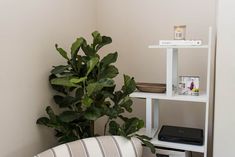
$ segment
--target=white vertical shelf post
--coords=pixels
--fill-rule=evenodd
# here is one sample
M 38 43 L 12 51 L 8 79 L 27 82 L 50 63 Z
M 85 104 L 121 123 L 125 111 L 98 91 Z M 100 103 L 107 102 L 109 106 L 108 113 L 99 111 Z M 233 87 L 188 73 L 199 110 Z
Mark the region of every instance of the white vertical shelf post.
M 153 137 L 159 126 L 159 106 L 158 99 L 156 99 L 146 98 L 146 132 L 149 137 Z M 153 128 L 154 126 L 154 130 Z M 153 111 L 155 112 L 152 112 Z
M 167 48 L 167 77 L 166 75 L 167 81 L 167 96 L 172 96 L 177 87 L 178 77 L 178 49 L 174 48 Z
M 207 70 L 207 91 L 206 89 L 207 95 L 207 100 L 205 112 L 205 128 L 204 135 L 205 141 L 204 139 L 205 146 L 204 153 L 204 157 L 207 157 L 207 153 L 208 141 L 208 135 L 209 131 L 208 133 L 209 122 L 209 118 L 210 100 L 209 102 L 210 94 L 210 81 L 211 77 L 210 79 L 211 71 L 211 52 L 212 36 L 212 27 L 209 27 L 208 44 L 208 53 Z
M 152 99 L 150 98 L 146 98 L 146 132 L 148 136 L 151 136 L 152 130 Z

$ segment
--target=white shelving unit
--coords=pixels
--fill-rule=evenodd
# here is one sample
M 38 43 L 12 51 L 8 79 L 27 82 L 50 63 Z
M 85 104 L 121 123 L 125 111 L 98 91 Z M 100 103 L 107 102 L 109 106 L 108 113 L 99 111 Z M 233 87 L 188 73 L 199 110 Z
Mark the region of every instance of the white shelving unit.
M 209 108 L 209 97 L 210 87 L 211 55 L 211 47 L 212 33 L 212 29 L 210 26 L 208 36 L 208 45 L 192 46 L 168 46 L 150 45 L 149 48 L 153 49 L 157 49 L 161 48 L 166 49 L 167 57 L 166 56 L 167 62 L 166 82 L 167 88 L 166 93 L 162 94 L 163 93 L 156 93 L 136 92 L 132 93 L 130 97 L 141 98 L 146 99 L 146 128 L 140 130 L 139 134 L 144 134 L 154 138 L 150 141 L 157 146 L 164 147 L 178 149 L 190 151 L 204 153 L 204 157 L 207 157 L 208 133 Z M 186 101 L 189 102 L 199 102 L 205 105 L 205 116 L 204 139 L 204 144 L 201 146 L 168 142 L 160 141 L 158 140 L 159 124 L 159 105 L 158 100 Z M 198 96 L 192 96 L 178 95 L 174 92 L 174 88 L 176 88 L 178 84 L 178 54 L 179 49 L 185 49 L 183 48 L 190 49 L 207 49 L 208 54 L 207 69 L 207 83 L 206 92 L 202 93 Z

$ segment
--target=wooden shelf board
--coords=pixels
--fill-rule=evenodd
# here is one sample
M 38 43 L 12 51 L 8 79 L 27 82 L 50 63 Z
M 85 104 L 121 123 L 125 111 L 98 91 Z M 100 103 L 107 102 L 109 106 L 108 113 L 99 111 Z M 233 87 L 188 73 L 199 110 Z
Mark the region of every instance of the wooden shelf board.
M 131 94 L 130 97 L 141 98 L 150 98 L 154 99 L 171 100 L 181 101 L 198 102 L 205 102 L 205 104 L 208 100 L 208 98 L 206 94 L 203 94 L 203 93 L 198 96 L 181 95 L 178 95 L 168 96 L 164 93 L 155 93 L 139 92 L 135 92 Z

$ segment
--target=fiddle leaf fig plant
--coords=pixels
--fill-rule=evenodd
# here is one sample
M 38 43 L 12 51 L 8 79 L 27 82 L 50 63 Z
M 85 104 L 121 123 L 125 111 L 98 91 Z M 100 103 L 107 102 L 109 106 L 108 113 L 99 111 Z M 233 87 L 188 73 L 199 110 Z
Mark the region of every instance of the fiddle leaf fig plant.
M 89 45 L 83 37 L 77 38 L 71 47 L 70 53 L 61 48 L 56 43 L 55 47 L 58 52 L 66 61 L 64 65 L 54 66 L 49 77 L 50 85 L 56 92 L 53 98 L 55 103 L 60 109 L 60 113 L 55 113 L 49 105 L 46 109 L 47 117 L 42 117 L 37 120 L 37 124 L 44 125 L 54 129 L 56 134 L 55 135 L 58 139 L 59 143 L 64 143 L 88 137 L 94 136 L 94 123 L 99 117 L 107 116 L 107 121 L 104 128 L 104 135 L 108 133 L 114 135 L 120 135 L 128 138 L 135 136 L 141 140 L 144 144 L 148 146 L 154 151 L 154 146 L 147 140 L 151 139 L 146 136 L 141 136 L 136 134 L 137 131 L 144 127 L 144 121 L 136 117 L 130 118 L 123 116 L 123 113 L 128 112 L 132 112 L 132 106 L 133 102 L 129 96 L 136 88 L 134 78 L 124 74 L 124 83 L 121 89 L 117 91 L 114 79 L 119 73 L 114 64 L 117 60 L 118 56 L 117 52 L 107 54 L 102 59 L 98 53 L 98 52 L 102 47 L 112 42 L 111 38 L 106 36 L 102 36 L 98 31 L 92 32 L 93 42 Z M 121 125 L 117 121 L 118 119 L 122 121 Z

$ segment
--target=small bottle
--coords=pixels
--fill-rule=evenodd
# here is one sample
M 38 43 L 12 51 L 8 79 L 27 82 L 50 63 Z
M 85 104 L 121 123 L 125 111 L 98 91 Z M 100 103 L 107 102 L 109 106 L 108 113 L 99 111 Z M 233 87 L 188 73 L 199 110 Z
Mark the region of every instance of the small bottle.
M 185 40 L 186 30 L 186 25 L 181 25 L 177 26 L 174 26 L 174 40 Z

